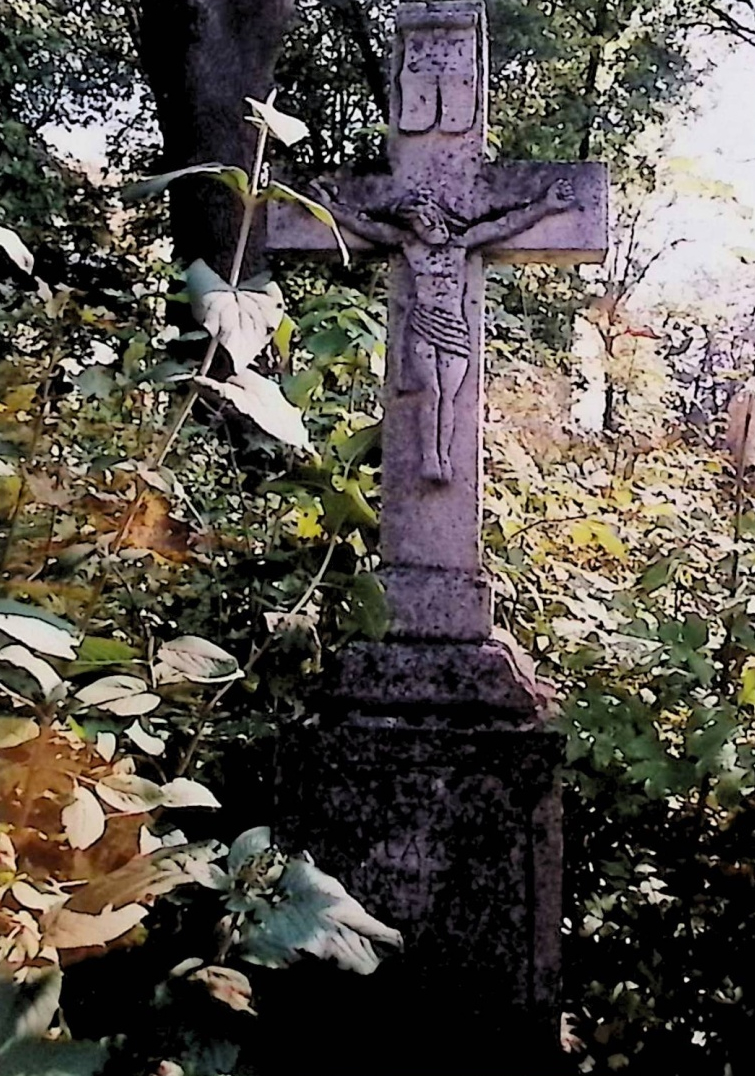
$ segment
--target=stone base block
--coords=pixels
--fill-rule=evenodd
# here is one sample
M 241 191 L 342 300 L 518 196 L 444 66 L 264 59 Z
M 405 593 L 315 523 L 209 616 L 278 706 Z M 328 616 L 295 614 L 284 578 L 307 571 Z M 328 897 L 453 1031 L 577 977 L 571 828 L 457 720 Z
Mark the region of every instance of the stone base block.
M 275 1027 L 276 991 L 280 991 L 281 1019 L 297 1027 L 297 1035 L 285 1041 L 286 1069 L 278 1057 L 276 1072 L 308 1071 L 313 1057 L 329 1076 L 369 1076 L 391 1072 L 404 1074 L 556 1072 L 561 899 L 561 800 L 557 774 L 561 738 L 542 729 L 458 729 L 401 726 L 373 715 L 370 726 L 347 721 L 333 728 L 308 728 L 282 740 L 279 751 L 280 782 L 275 837 L 286 848 L 306 848 L 324 870 L 337 877 L 368 911 L 403 931 L 405 953 L 389 957 L 373 976 L 361 977 L 313 963 L 286 973 L 259 1001 L 263 1027 Z M 519 1054 L 528 1061 L 522 1070 L 511 1059 Z M 305 1005 L 297 1011 L 297 990 Z

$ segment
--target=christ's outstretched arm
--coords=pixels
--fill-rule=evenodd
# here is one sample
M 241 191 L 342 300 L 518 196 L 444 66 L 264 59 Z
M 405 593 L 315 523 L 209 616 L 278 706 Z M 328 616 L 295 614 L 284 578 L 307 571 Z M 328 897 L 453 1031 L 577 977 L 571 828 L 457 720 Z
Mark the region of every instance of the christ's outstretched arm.
M 491 243 L 504 241 L 527 230 L 546 217 L 560 213 L 577 205 L 573 187 L 570 181 L 562 179 L 552 184 L 540 199 L 523 208 L 512 210 L 493 220 L 485 221 L 471 227 L 463 237 L 462 243 L 468 250 Z
M 329 210 L 339 225 L 363 239 L 386 246 L 399 246 L 404 235 L 401 230 L 385 222 L 374 221 L 361 212 L 337 201 L 337 187 L 333 184 L 327 184 L 315 181 L 309 185 L 325 208 Z

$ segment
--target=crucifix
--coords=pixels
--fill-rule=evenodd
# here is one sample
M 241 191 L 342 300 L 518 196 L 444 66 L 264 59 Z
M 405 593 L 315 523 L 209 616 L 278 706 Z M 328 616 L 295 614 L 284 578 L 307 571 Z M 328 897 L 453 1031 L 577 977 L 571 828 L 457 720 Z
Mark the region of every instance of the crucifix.
M 492 636 L 491 594 L 481 564 L 485 264 L 541 262 L 564 265 L 603 260 L 607 247 L 607 171 L 600 163 L 487 162 L 485 155 L 488 82 L 485 0 L 399 3 L 391 87 L 389 170 L 371 175 L 324 178 L 314 184 L 318 197 L 329 206 L 353 252 L 391 260 L 387 376 L 384 395 L 381 551 L 391 625 L 387 641 L 352 643 L 339 654 L 337 671 L 310 702 L 311 723 L 280 741 L 276 835 L 291 847 L 305 847 L 377 915 L 403 931 L 407 953 L 380 968 L 373 987 L 345 982 L 335 1004 L 330 989 L 307 991 L 311 1033 L 330 1041 L 335 1010 L 344 1065 L 327 1063 L 332 1075 L 484 1071 L 513 1037 L 527 1043 L 528 1072 L 555 1072 L 553 1015 L 558 1012 L 561 916 L 560 739 L 548 723 L 542 687 L 512 641 Z M 270 203 L 267 249 L 283 253 L 336 254 L 331 232 L 295 206 Z M 392 1035 L 374 1037 L 374 1029 L 393 1028 Z M 402 1040 L 400 1065 L 391 1051 Z
M 481 571 L 484 285 L 484 264 L 542 262 L 564 265 L 603 260 L 607 247 L 607 173 L 603 164 L 495 163 L 486 162 L 488 77 L 484 3 L 479 0 L 402 4 L 398 7 L 391 96 L 389 173 L 315 181 L 316 196 L 330 208 L 355 253 L 391 259 L 391 281 L 387 373 L 384 398 L 381 551 L 394 635 L 428 639 L 485 640 L 491 633 L 491 595 Z M 336 253 L 328 228 L 291 205 L 270 204 L 267 250 L 279 252 Z

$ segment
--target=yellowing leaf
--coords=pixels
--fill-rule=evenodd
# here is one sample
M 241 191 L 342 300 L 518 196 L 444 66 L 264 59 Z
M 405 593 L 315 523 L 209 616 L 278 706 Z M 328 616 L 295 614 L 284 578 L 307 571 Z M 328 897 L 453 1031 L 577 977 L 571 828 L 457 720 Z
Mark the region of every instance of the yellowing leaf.
M 594 537 L 607 553 L 619 559 L 625 559 L 627 555 L 626 547 L 614 530 L 610 525 L 602 522 L 594 522 L 590 524 Z
M 40 735 L 40 727 L 35 721 L 29 718 L 19 718 L 0 716 L 0 750 L 10 749 L 36 738 Z
M 64 906 L 58 909 L 54 909 L 42 917 L 41 924 L 45 943 L 59 949 L 102 946 L 128 932 L 147 915 L 147 909 L 137 904 L 133 903 L 118 909 L 106 908 L 98 915 L 92 915 L 69 910 Z
M 77 787 L 74 793 L 74 801 L 62 810 L 61 817 L 64 831 L 72 848 L 79 849 L 86 849 L 96 842 L 103 834 L 105 830 L 105 817 L 101 806 L 91 791 L 82 787 Z
M 742 682 L 738 697 L 738 701 L 740 705 L 755 705 L 755 666 L 751 666 L 744 669 L 742 677 Z
M 581 520 L 571 524 L 569 533 L 572 540 L 578 547 L 588 546 L 592 543 L 593 535 L 592 529 L 590 525 L 587 521 Z

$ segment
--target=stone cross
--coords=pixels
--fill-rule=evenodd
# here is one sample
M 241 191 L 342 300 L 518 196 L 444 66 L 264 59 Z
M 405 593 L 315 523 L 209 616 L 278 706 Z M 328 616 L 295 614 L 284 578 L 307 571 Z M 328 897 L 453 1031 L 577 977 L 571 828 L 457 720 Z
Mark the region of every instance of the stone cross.
M 391 259 L 391 300 L 383 441 L 381 548 L 394 636 L 475 641 L 490 637 L 492 595 L 481 573 L 484 286 L 484 264 L 540 262 L 563 265 L 603 260 L 607 245 L 607 173 L 601 164 L 486 163 L 488 77 L 485 8 L 482 0 L 434 3 L 399 4 L 392 85 L 389 147 L 390 173 L 322 181 L 313 184 L 318 198 L 330 207 L 353 251 Z M 274 203 L 269 206 L 268 250 L 280 252 L 336 253 L 332 234 L 324 225 L 291 206 Z
M 554 1018 L 559 1006 L 561 887 L 560 738 L 546 718 L 542 687 L 511 640 L 491 637 L 491 598 L 481 567 L 484 279 L 485 262 L 597 262 L 607 248 L 607 174 L 601 164 L 486 163 L 487 44 L 484 0 L 399 4 L 391 89 L 390 170 L 365 177 L 338 177 L 316 183 L 354 250 L 391 259 L 387 378 L 384 402 L 381 550 L 392 623 L 387 641 L 346 646 L 302 726 L 280 737 L 275 836 L 287 848 L 305 848 L 378 917 L 403 931 L 407 949 L 361 983 L 351 977 L 287 979 L 280 1028 L 269 1037 L 276 1050 L 285 1036 L 291 1072 L 303 1071 L 315 1053 L 333 1076 L 478 1072 L 553 1073 L 560 1070 Z M 336 249 L 329 230 L 289 205 L 269 205 L 269 250 L 326 254 Z M 297 1012 L 298 1035 L 290 1042 L 290 1011 Z M 264 1073 L 280 1071 L 277 1053 Z M 289 996 L 301 981 L 299 1003 Z

